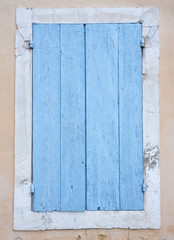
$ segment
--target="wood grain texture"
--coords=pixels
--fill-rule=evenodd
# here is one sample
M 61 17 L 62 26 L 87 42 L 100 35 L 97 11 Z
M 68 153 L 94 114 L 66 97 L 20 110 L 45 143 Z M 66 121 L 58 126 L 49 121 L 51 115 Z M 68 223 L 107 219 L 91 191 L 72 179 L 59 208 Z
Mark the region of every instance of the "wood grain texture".
M 59 35 L 60 26 L 53 24 L 33 24 L 33 39 L 34 43 L 33 56 L 33 181 L 35 188 L 35 192 L 33 198 L 33 211 L 47 211 L 60 210 L 60 33 Z
M 141 24 L 87 24 L 86 27 L 82 24 L 33 24 L 33 33 L 34 46 L 33 55 L 33 181 L 35 188 L 33 200 L 33 211 L 75 211 L 94 210 L 143 210 L 143 195 L 142 191 L 143 175 L 143 160 L 142 123 L 142 103 L 141 50 L 140 46 L 141 34 Z
M 84 24 L 62 24 L 61 27 L 61 211 L 85 211 L 85 67 Z
M 87 134 L 87 210 L 115 210 L 119 209 L 119 149 L 118 126 L 118 24 L 87 24 L 86 29 L 86 88 Z
M 141 210 L 144 208 L 142 188 L 143 178 L 143 141 L 142 108 L 142 57 L 140 44 L 141 36 L 141 24 L 120 24 L 119 27 L 119 105 L 120 137 L 120 202 L 121 210 Z

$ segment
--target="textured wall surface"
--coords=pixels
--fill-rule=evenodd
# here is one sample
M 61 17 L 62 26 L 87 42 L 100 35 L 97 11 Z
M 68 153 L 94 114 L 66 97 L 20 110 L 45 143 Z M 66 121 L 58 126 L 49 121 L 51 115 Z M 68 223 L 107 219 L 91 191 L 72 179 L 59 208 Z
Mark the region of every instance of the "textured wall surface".
M 173 62 L 174 58 L 174 49 L 172 45 L 174 41 L 174 0 L 148 0 L 144 1 L 138 0 L 90 0 L 86 1 L 82 0 L 31 0 L 0 0 L 0 87 L 0 108 L 1 112 L 0 123 L 0 183 L 1 187 L 0 196 L 0 240 L 54 240 L 72 240 L 79 240 L 83 239 L 94 240 L 112 240 L 110 239 L 131 240 L 174 240 L 174 192 L 172 183 L 174 180 L 174 173 L 173 175 L 174 163 L 172 157 L 174 157 L 174 149 L 173 145 L 174 141 L 174 82 L 173 78 L 174 72 Z M 161 230 L 124 230 L 120 229 L 108 230 L 63 230 L 36 232 L 17 232 L 13 231 L 13 206 L 14 184 L 14 114 L 15 70 L 15 57 L 14 52 L 16 24 L 15 23 L 15 7 L 55 7 L 59 8 L 66 7 L 145 7 L 159 7 L 160 43 L 160 76 L 159 80 L 160 94 L 160 138 L 161 170 Z

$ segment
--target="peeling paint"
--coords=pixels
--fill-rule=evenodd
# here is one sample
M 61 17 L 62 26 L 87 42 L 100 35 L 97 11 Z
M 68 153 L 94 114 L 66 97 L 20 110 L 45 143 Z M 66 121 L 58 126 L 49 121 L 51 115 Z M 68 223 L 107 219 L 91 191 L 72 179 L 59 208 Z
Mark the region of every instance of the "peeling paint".
M 153 169 L 158 165 L 159 165 L 159 159 L 160 155 L 159 151 L 159 147 L 157 146 L 152 147 L 149 145 L 150 146 L 146 146 L 144 150 L 143 156 L 144 162 L 144 169 L 146 170 L 148 167 L 148 170 Z

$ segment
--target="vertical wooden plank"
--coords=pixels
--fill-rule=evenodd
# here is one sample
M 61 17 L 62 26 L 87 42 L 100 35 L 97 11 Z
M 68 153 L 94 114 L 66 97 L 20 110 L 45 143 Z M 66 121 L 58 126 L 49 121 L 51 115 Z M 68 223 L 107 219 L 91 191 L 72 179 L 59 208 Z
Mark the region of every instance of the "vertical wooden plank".
M 34 211 L 47 211 L 60 210 L 60 37 L 59 30 L 60 26 L 55 24 L 33 24 L 33 39 L 34 43 L 33 56 L 33 181 L 35 189 L 33 200 L 33 207 Z
M 62 24 L 61 27 L 61 94 L 61 211 L 85 211 L 85 66 L 84 25 L 82 24 Z
M 118 24 L 87 24 L 86 29 L 86 89 L 87 129 L 87 210 L 119 210 L 119 149 L 118 126 Z
M 143 195 L 142 191 L 143 175 L 143 137 L 142 114 L 142 64 L 141 66 L 142 59 L 140 43 L 141 39 L 141 24 L 120 24 L 119 27 L 120 28 L 119 35 L 119 82 L 120 128 L 120 204 L 122 210 L 142 210 L 144 206 L 143 205 Z

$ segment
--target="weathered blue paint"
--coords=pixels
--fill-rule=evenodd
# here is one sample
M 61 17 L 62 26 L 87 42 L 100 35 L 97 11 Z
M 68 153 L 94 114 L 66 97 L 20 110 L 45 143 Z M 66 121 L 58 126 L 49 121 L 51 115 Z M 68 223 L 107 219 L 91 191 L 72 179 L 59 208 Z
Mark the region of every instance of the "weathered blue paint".
M 60 210 L 60 26 L 52 24 L 33 24 L 33 39 L 34 43 L 33 56 L 33 182 L 35 189 L 33 196 L 33 211 L 47 211 Z
M 118 120 L 118 24 L 87 24 L 86 29 L 86 100 L 87 122 L 87 210 L 115 210 L 119 209 L 119 155 Z
M 33 40 L 34 44 L 33 57 L 33 181 L 35 189 L 33 196 L 33 207 L 34 211 L 51 211 L 55 210 L 64 211 L 85 211 L 85 67 L 84 63 L 85 59 L 84 47 L 84 25 L 33 24 Z
M 142 109 L 142 56 L 140 43 L 142 34 L 141 29 L 141 24 L 120 24 L 119 27 L 119 108 L 120 142 L 120 204 L 121 210 L 142 210 L 144 206 L 142 187 L 143 181 L 143 142 Z
M 89 24 L 85 26 L 81 24 L 33 24 L 33 40 L 34 44 L 33 53 L 33 190 L 33 211 L 71 211 L 98 210 L 142 210 L 144 206 L 142 189 L 143 179 L 142 103 L 141 50 L 141 24 Z
M 85 211 L 85 70 L 84 33 L 84 25 L 74 24 L 62 24 L 61 27 L 61 211 Z

